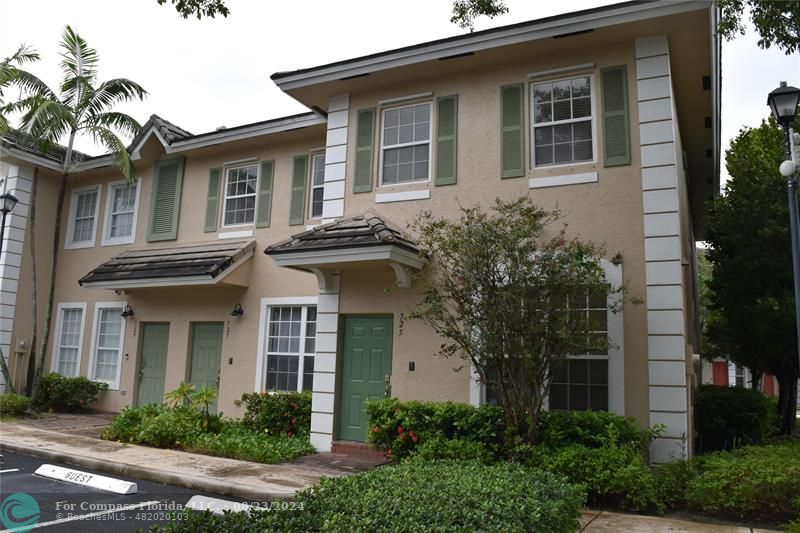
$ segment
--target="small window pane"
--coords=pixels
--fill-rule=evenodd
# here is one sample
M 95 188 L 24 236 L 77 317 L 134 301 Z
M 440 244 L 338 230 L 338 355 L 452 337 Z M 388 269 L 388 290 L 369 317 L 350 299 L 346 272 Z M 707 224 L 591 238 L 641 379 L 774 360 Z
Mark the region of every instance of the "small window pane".
M 537 165 L 548 165 L 553 163 L 553 145 L 540 146 L 542 147 L 537 146 L 535 150 L 535 160 Z
M 538 84 L 534 86 L 534 98 L 536 103 L 547 102 L 551 101 L 552 83 L 546 83 L 544 84 Z
M 573 100 L 572 105 L 572 118 L 578 118 L 587 117 L 591 115 L 590 102 L 590 98 L 581 98 Z
M 589 408 L 588 397 L 589 387 L 586 385 L 581 385 L 571 384 L 569 388 L 569 408 L 572 410 L 585 410 Z
M 561 101 L 555 101 L 553 104 L 553 120 L 556 121 L 568 120 L 568 119 L 572 118 L 571 113 L 571 105 L 569 100 L 563 100 Z

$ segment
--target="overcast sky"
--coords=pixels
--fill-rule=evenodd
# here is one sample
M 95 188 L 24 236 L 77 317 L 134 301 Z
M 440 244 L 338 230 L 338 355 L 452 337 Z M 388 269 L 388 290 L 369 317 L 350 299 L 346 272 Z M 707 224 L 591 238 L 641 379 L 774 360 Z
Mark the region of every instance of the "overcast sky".
M 277 71 L 297 69 L 463 33 L 456 25 L 450 23 L 451 0 L 406 0 L 402 2 L 379 0 L 225 0 L 231 11 L 229 18 L 183 20 L 170 5 L 158 6 L 156 0 L 0 0 L 0 55 L 6 56 L 22 42 L 33 46 L 42 54 L 42 61 L 28 68 L 54 87 L 60 79 L 58 42 L 65 25 L 69 24 L 100 53 L 100 80 L 125 76 L 138 82 L 150 93 L 144 102 L 121 107 L 143 124 L 153 112 L 196 134 L 224 125 L 229 127 L 305 111 L 304 107 L 277 89 L 268 76 Z M 765 96 L 783 80 L 800 87 L 800 55 L 788 57 L 776 49 L 764 51 L 756 47 L 756 36 L 749 34 L 723 46 L 723 103 L 722 124 L 723 146 L 744 125 L 757 125 L 768 113 Z M 493 20 L 479 19 L 477 30 L 614 3 L 607 0 L 568 0 L 552 1 L 506 0 L 511 13 Z M 77 147 L 92 154 L 99 152 L 90 140 L 82 139 Z

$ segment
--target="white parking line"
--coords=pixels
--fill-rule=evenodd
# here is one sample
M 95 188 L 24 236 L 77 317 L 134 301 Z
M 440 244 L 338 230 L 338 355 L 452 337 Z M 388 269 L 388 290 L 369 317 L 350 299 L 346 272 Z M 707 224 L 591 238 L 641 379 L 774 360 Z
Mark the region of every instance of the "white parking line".
M 83 515 L 78 515 L 46 522 L 38 523 L 34 525 L 31 529 L 40 528 L 80 520 L 85 520 L 105 515 L 125 512 L 152 505 L 158 504 L 159 500 L 155 500 L 134 504 L 126 505 L 103 511 L 100 511 Z M 11 533 L 17 530 L 16 528 L 12 529 L 7 529 L 0 531 L 0 533 Z
M 15 472 L 20 470 L 16 468 L 15 468 L 11 469 L 0 470 L 0 474 L 4 473 Z

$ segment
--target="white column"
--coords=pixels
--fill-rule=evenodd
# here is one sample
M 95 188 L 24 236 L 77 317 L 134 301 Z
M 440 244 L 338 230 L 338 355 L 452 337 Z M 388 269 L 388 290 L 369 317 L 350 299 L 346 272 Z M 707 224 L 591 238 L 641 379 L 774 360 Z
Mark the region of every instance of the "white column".
M 683 284 L 678 164 L 682 164 L 677 145 L 677 117 L 674 113 L 669 50 L 666 35 L 636 39 L 636 70 L 642 169 L 646 274 L 650 425 L 661 424 L 666 426 L 664 437 L 654 441 L 651 447 L 651 462 L 658 463 L 686 457 L 690 434 L 687 400 L 686 338 L 684 314 Z
M 319 452 L 327 452 L 331 451 L 333 436 L 336 375 L 339 303 L 340 273 L 335 273 L 330 276 L 331 281 L 326 288 L 320 288 L 317 307 L 317 331 L 312 398 L 311 431 L 310 442 Z
M 12 336 L 18 283 L 22 259 L 32 183 L 33 169 L 25 166 L 10 166 L 2 184 L 0 184 L 0 194 L 7 192 L 12 194 L 18 199 L 18 203 L 6 219 L 5 233 L 2 244 L 2 254 L 0 254 L 0 347 L 7 364 L 12 350 Z M 0 393 L 5 390 L 4 377 L 0 373 Z
M 342 94 L 329 98 L 326 144 L 326 151 L 323 202 L 323 224 L 341 218 L 344 214 L 345 183 L 349 114 L 349 94 Z

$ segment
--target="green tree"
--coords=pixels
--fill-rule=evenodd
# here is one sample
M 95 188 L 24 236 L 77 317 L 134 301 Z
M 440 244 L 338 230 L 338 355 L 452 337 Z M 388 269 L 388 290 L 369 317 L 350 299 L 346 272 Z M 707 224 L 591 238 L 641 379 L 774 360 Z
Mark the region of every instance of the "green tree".
M 230 12 L 223 0 L 157 0 L 159 5 L 163 5 L 169 1 L 175 8 L 178 13 L 185 19 L 191 16 L 195 16 L 198 20 L 204 17 L 214 18 L 218 14 L 227 17 Z
M 786 55 L 790 55 L 800 50 L 800 0 L 716 0 L 716 4 L 721 10 L 721 16 L 718 26 L 719 33 L 728 40 L 745 33 L 745 18 L 748 13 L 749 18 L 759 36 L 758 45 L 762 48 L 767 49 L 774 45 L 783 51 Z
M 608 291 L 601 262 L 602 250 L 593 244 L 567 239 L 563 227 L 550 238 L 543 237 L 544 229 L 557 221 L 559 214 L 538 209 L 527 196 L 513 201 L 497 200 L 489 212 L 478 207 L 460 209 L 460 219 L 437 218 L 425 213 L 412 225 L 422 252 L 429 260 L 421 276 L 423 298 L 410 315 L 431 327 L 442 339 L 439 356 L 459 358 L 475 369 L 481 382 L 489 386 L 505 411 L 508 435 L 520 434 L 532 443 L 536 436 L 537 422 L 549 389 L 552 373 L 568 354 L 586 353 L 607 348 L 608 339 L 591 335 L 592 326 L 585 312 L 569 312 L 573 297 L 584 302 L 588 291 L 592 295 Z
M 23 69 L 22 65 L 40 60 L 40 56 L 35 50 L 25 45 L 21 45 L 14 53 L 0 61 L 0 133 L 5 133 L 9 131 L 9 124 L 6 114 L 9 110 L 5 100 L 5 92 L 14 86 L 23 93 L 36 94 L 47 86 L 35 76 Z
M 61 68 L 63 76 L 58 92 L 46 86 L 38 87 L 36 92 L 6 107 L 12 111 L 21 113 L 19 132 L 46 149 L 63 138 L 67 139 L 65 154 L 61 166 L 61 172 L 53 232 L 52 257 L 41 345 L 34 375 L 32 396 L 36 400 L 48 346 L 48 339 L 52 321 L 54 293 L 65 195 L 70 176 L 76 162 L 74 145 L 77 135 L 88 135 L 96 142 L 104 146 L 113 157 L 115 165 L 128 180 L 134 177 L 134 166 L 125 144 L 119 135 L 134 136 L 141 128 L 138 122 L 128 115 L 113 110 L 114 106 L 122 102 L 142 99 L 147 93 L 140 85 L 128 79 L 119 78 L 97 83 L 98 54 L 71 27 L 66 26 L 61 41 Z
M 793 431 L 795 420 L 798 368 L 789 216 L 785 178 L 779 176 L 778 167 L 785 158 L 783 132 L 771 117 L 758 127 L 742 129 L 726 152 L 726 165 L 731 178 L 726 185 L 724 194 L 710 203 L 708 226 L 709 258 L 713 266 L 711 279 L 706 282 L 710 292 L 707 336 L 712 353 L 724 356 L 758 374 L 769 372 L 776 376 L 780 385 L 779 407 L 782 420 L 782 430 L 789 435 Z

